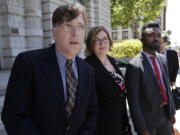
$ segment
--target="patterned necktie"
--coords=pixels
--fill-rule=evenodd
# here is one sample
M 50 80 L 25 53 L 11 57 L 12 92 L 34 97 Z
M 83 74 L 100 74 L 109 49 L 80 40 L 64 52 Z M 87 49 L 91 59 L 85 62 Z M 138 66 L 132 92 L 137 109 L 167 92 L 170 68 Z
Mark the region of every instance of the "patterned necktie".
M 156 79 L 158 83 L 161 90 L 162 96 L 162 102 L 163 104 L 167 104 L 167 97 L 165 89 L 163 85 L 163 83 L 160 77 L 160 72 L 158 66 L 156 62 L 156 56 L 151 56 L 150 58 L 152 62 L 156 76 Z
M 66 78 L 66 86 L 68 97 L 66 105 L 66 109 L 68 116 L 69 119 L 71 115 L 75 106 L 76 99 L 77 87 L 78 83 L 76 78 L 72 67 L 72 63 L 73 61 L 71 60 L 67 60 L 66 63 L 66 72 L 65 70 Z

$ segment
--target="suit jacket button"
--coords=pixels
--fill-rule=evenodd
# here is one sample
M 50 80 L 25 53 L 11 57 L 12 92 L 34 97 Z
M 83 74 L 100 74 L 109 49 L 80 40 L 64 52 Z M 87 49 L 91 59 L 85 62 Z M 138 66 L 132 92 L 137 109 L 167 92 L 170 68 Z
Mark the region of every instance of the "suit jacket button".
M 68 126 L 67 125 L 66 130 L 69 130 L 70 128 L 70 126 Z

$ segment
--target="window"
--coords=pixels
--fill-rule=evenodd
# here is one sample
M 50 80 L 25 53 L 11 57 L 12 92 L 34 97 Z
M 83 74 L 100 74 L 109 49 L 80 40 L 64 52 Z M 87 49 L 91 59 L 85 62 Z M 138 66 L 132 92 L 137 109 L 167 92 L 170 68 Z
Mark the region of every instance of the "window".
M 112 35 L 113 40 L 117 40 L 117 37 L 118 33 L 117 32 L 113 32 Z
M 11 28 L 11 33 L 14 34 L 19 34 L 19 29 L 17 28 Z
M 122 31 L 122 40 L 124 40 L 128 39 L 128 31 Z

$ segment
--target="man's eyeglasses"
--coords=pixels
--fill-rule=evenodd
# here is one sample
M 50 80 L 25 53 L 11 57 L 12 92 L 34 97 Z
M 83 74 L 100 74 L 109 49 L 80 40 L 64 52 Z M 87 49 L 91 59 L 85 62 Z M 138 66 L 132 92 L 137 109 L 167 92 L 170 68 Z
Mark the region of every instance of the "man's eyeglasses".
M 94 40 L 94 43 L 97 44 L 102 44 L 102 42 L 105 43 L 109 43 L 110 39 L 109 41 L 109 38 L 106 38 L 102 39 L 98 39 Z
M 64 23 L 64 24 L 59 25 L 63 28 L 64 31 L 68 32 L 72 32 L 76 30 L 81 33 L 84 32 L 85 32 L 85 26 L 84 25 L 80 25 L 74 26 L 73 25 Z

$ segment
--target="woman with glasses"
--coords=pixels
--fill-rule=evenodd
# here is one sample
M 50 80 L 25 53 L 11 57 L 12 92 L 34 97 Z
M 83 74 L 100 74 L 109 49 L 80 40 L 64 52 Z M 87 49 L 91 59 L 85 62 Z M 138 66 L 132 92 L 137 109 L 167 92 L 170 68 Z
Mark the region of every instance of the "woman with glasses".
M 100 112 L 98 117 L 97 130 L 97 135 L 131 135 L 131 131 L 128 118 L 126 104 L 126 98 L 124 81 L 124 77 L 121 71 L 120 72 L 119 64 L 114 58 L 108 55 L 107 54 L 110 49 L 112 45 L 112 41 L 108 32 L 103 26 L 96 26 L 91 29 L 88 34 L 86 42 L 86 45 L 88 56 L 85 60 L 93 67 L 96 73 L 96 87 L 98 99 L 99 108 Z

